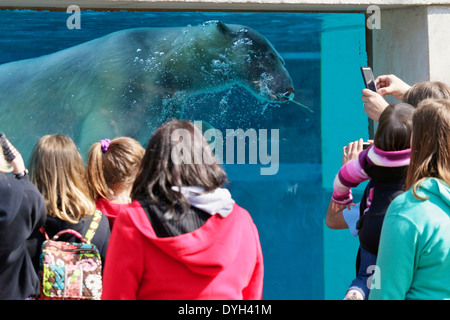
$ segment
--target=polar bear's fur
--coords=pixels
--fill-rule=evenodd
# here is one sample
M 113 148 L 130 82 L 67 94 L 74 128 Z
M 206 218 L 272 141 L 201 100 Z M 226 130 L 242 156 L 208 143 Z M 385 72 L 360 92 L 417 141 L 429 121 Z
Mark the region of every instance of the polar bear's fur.
M 123 30 L 55 53 L 36 58 L 8 63 L 0 66 L 0 128 L 21 152 L 26 160 L 38 138 L 46 134 L 63 133 L 73 138 L 83 152 L 93 143 L 103 138 L 124 135 L 134 137 L 143 143 L 147 142 L 155 128 L 170 117 L 182 117 L 184 100 L 189 96 L 208 91 L 215 91 L 237 84 L 244 86 L 260 99 L 271 101 L 282 101 L 293 92 L 293 84 L 280 56 L 266 38 L 249 27 L 234 25 L 227 25 L 215 21 L 196 26 L 173 28 L 144 28 Z

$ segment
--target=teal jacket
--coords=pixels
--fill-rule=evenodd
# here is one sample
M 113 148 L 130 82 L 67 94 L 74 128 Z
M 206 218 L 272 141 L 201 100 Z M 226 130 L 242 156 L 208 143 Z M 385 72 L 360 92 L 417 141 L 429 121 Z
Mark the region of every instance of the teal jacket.
M 418 192 L 419 195 L 429 197 L 425 202 L 415 198 L 411 189 L 394 199 L 389 207 L 384 220 L 381 235 L 375 273 L 372 277 L 372 288 L 369 299 L 374 300 L 384 299 L 395 300 L 403 299 L 430 300 L 450 299 L 450 187 L 441 180 L 434 178 L 428 178 L 421 185 Z

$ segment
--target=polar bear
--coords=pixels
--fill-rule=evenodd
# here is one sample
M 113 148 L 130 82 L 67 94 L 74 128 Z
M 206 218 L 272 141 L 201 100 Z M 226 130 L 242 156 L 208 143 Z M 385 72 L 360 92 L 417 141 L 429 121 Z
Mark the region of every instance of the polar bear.
M 294 92 L 292 81 L 281 57 L 266 38 L 251 28 L 239 25 L 227 25 L 219 21 L 210 21 L 197 26 L 162 28 L 145 28 L 127 29 L 45 56 L 0 65 L 0 128 L 27 159 L 35 143 L 42 135 L 60 133 L 70 136 L 85 154 L 92 143 L 104 138 L 124 135 L 133 137 L 145 144 L 155 129 L 164 121 L 170 118 L 182 118 L 183 105 L 187 97 L 204 92 L 220 90 L 239 83 L 260 99 L 273 102 L 293 100 Z

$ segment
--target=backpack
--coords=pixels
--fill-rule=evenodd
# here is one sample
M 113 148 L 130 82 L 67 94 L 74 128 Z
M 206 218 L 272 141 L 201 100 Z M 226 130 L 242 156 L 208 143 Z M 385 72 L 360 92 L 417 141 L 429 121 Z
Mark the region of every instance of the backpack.
M 77 231 L 70 229 L 63 230 L 59 232 L 50 240 L 45 230 L 41 229 L 46 239 L 42 245 L 42 250 L 40 258 L 40 293 L 39 300 L 100 300 L 102 292 L 102 264 L 100 254 L 98 248 L 91 242 L 103 214 L 97 209 L 85 237 L 81 236 Z M 77 237 L 81 242 L 71 242 L 57 241 L 60 236 L 68 233 Z

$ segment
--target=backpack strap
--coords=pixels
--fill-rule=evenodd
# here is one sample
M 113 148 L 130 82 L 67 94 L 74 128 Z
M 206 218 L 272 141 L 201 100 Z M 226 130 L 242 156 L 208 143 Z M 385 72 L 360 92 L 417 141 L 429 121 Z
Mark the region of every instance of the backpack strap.
M 55 234 L 51 240 L 53 241 L 57 241 L 61 235 L 66 234 L 71 234 L 76 237 L 82 242 L 86 243 L 88 241 L 84 238 L 83 238 L 81 234 L 74 230 L 70 229 L 66 229 L 59 232 L 56 235 Z
M 100 210 L 96 209 L 94 213 L 93 217 L 88 230 L 87 231 L 84 238 L 90 243 L 92 240 L 98 227 L 103 214 L 102 213 Z
M 45 240 L 49 240 L 49 237 L 45 230 L 44 226 L 42 226 L 39 230 L 45 238 Z

